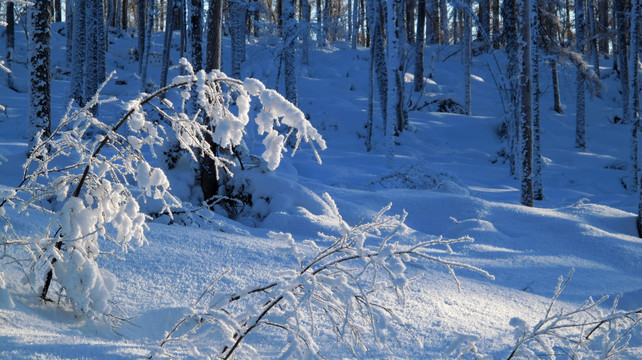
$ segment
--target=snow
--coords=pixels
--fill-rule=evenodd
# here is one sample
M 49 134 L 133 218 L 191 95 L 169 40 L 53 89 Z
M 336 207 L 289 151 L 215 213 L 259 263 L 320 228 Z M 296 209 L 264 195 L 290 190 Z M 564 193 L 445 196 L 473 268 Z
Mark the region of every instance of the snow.
M 61 257 L 76 264 L 78 271 L 68 272 L 61 266 L 55 270 L 63 283 L 87 285 L 67 289 L 85 293 L 75 310 L 51 294 L 52 303 L 38 301 L 41 279 L 26 279 L 6 256 L 0 262 L 0 359 L 144 358 L 159 352 L 159 345 L 180 319 L 194 314 L 193 305 L 214 279 L 213 292 L 222 296 L 270 284 L 278 277 L 303 284 L 292 272 L 310 253 L 312 239 L 319 246 L 330 246 L 329 240 L 318 233 L 339 236 L 350 226 L 369 221 L 391 202 L 390 215 L 407 213 L 405 225 L 395 239 L 401 247 L 439 239 L 474 238 L 474 242 L 452 244 L 452 252 L 437 246 L 429 254 L 487 270 L 495 280 L 473 271 L 455 269 L 460 284 L 440 265 L 424 261 L 386 263 L 398 285 L 408 284 L 403 294 L 385 293 L 382 297 L 408 326 L 379 336 L 398 337 L 385 348 L 372 348 L 366 358 L 454 358 L 460 349 L 474 347 L 479 353 L 505 359 L 515 343 L 515 328 L 529 330 L 543 318 L 560 276 L 575 272 L 557 304 L 558 308 L 575 309 L 587 299 L 622 294 L 618 308 L 632 310 L 642 307 L 642 243 L 635 226 L 638 196 L 624 188 L 629 152 L 629 127 L 612 121 L 620 112 L 618 80 L 608 68 L 603 68 L 605 91 L 602 98 L 587 98 L 587 152 L 575 150 L 575 82 L 572 64 L 560 69 L 562 101 L 568 110 L 562 116 L 553 112 L 550 79 L 542 75 L 542 136 L 544 200 L 529 208 L 519 205 L 519 182 L 510 176 L 508 162 L 498 154 L 504 146 L 497 134 L 504 112 L 490 69 L 495 67 L 491 54 L 473 58 L 472 116 L 437 112 L 434 104 L 409 112 L 410 129 L 394 140 L 394 166 L 388 167 L 389 156 L 377 102 L 375 108 L 374 151 L 365 152 L 369 50 L 338 43 L 310 51 L 310 68 L 298 67 L 299 110 L 288 105 L 280 94 L 272 91 L 276 71 L 269 46 L 249 45 L 242 73 L 244 89 L 253 97 L 259 96 L 264 108 L 260 113 L 240 96 L 239 113 L 224 119 L 235 132 L 223 142 L 237 143 L 242 135 L 253 154 L 262 154 L 266 165 L 251 168 L 230 180 L 230 185 L 250 191 L 254 201 L 234 219 L 211 213 L 183 226 L 160 218 L 143 224 L 143 212 L 154 205 L 125 202 L 115 213 L 105 204 L 92 206 L 83 199 L 65 199 L 62 214 L 85 212 L 87 217 L 62 218 L 66 232 L 78 237 L 92 233 L 100 216 L 115 218 L 115 242 L 100 243 L 100 252 L 115 254 L 90 262 L 75 252 L 89 251 L 84 247 Z M 0 117 L 0 188 L 5 195 L 21 182 L 26 151 L 28 97 L 0 85 L 1 102 L 8 108 Z M 103 95 L 118 95 L 119 101 L 101 105 L 98 117 L 107 124 L 115 124 L 141 89 L 137 63 L 128 55 L 137 39 L 111 32 L 107 66 L 125 84 L 109 83 Z M 463 104 L 463 69 L 453 47 L 427 46 L 425 58 L 435 77 L 426 80 L 425 94 L 411 93 L 412 76 L 406 77 L 406 94 L 418 105 L 448 98 Z M 166 190 L 193 204 L 196 180 L 190 178 L 189 166 L 182 164 L 172 171 L 162 172 L 159 164 L 137 163 L 138 191 L 150 197 L 162 196 Z M 13 229 L 27 242 L 47 227 L 49 218 L 36 212 L 16 214 L 16 209 L 4 205 L 2 216 L 12 217 Z M 246 341 L 263 357 L 277 357 L 288 340 L 266 330 Z M 293 136 L 318 143 L 323 164 L 316 162 L 316 150 L 303 143 L 293 157 L 281 155 L 291 150 L 277 126 L 284 118 L 299 129 Z M 53 117 L 57 122 L 66 111 L 70 80 L 65 72 L 52 81 Z M 329 329 L 319 329 L 315 339 L 321 354 L 331 359 L 353 356 L 338 344 Z M 152 124 L 136 111 L 121 132 L 133 139 L 139 130 L 150 131 Z M 101 312 L 110 308 L 117 319 L 113 330 L 80 314 L 79 309 Z M 64 33 L 52 32 L 53 59 L 64 59 Z M 17 88 L 26 89 L 27 77 L 24 63 L 12 63 Z M 171 348 L 180 357 L 203 357 L 187 342 Z M 642 350 L 638 328 L 625 358 L 640 358 Z M 154 34 L 150 56 L 161 50 L 162 34 Z M 149 62 L 149 79 L 158 79 L 161 64 Z M 27 49 L 18 41 L 14 58 L 25 58 Z M 361 251 L 376 242 L 363 236 L 357 243 Z M 140 240 L 139 247 L 122 247 L 133 238 Z M 179 75 L 179 68 L 170 68 L 169 78 Z M 506 64 L 506 55 L 497 53 L 500 64 Z M 245 135 L 237 125 L 249 122 Z M 149 144 L 163 134 L 151 133 Z M 0 72 L 0 84 L 6 84 L 6 74 Z M 149 151 L 133 140 L 134 148 Z M 227 38 L 223 54 L 230 54 Z M 114 192 L 113 201 L 125 201 Z M 607 313 L 611 299 L 604 304 Z

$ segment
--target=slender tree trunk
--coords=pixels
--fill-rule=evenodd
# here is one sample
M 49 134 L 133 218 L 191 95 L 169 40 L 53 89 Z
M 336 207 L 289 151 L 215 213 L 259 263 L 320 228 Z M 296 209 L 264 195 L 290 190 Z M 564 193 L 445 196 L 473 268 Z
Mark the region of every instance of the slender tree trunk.
M 519 41 L 522 55 L 520 81 L 521 104 L 520 111 L 520 134 L 521 170 L 521 204 L 527 206 L 534 206 L 533 170 L 533 143 L 532 102 L 532 80 L 531 57 L 531 40 L 530 17 L 531 11 L 530 0 L 519 0 L 522 21 Z
M 149 55 L 151 47 L 151 37 L 154 27 L 154 21 L 156 16 L 154 4 L 156 2 L 153 0 L 148 0 L 147 9 L 148 14 L 147 17 L 147 26 L 145 30 L 145 38 L 144 43 L 145 45 L 141 54 L 142 63 L 141 78 L 141 91 L 146 92 L 147 90 L 147 78 L 149 59 Z
M 169 65 L 169 60 L 171 49 L 172 37 L 174 22 L 173 16 L 174 12 L 174 0 L 167 0 L 166 16 L 165 21 L 165 25 L 164 44 L 162 58 L 161 70 L 160 79 L 160 88 L 164 88 L 167 84 L 167 80 Z
M 440 0 L 440 10 L 441 26 L 442 38 L 440 44 L 448 44 L 450 40 L 449 26 L 448 13 L 448 6 L 446 0 Z
M 586 129 L 585 106 L 585 78 L 584 71 L 578 67 L 576 77 L 577 97 L 576 120 L 576 146 L 579 150 L 584 151 L 586 150 Z M 575 0 L 575 7 L 576 39 L 576 50 L 578 54 L 584 54 L 585 48 L 586 27 L 585 18 L 585 0 Z
M 137 29 L 138 43 L 139 65 L 139 74 L 142 74 L 143 69 L 145 46 L 146 30 L 146 26 L 147 4 L 148 0 L 137 0 Z
M 594 70 L 598 78 L 601 78 L 600 71 L 599 53 L 598 44 L 598 36 L 596 27 L 595 14 L 595 9 L 594 0 L 588 0 L 587 7 L 589 26 L 590 51 L 593 56 L 593 60 Z M 601 95 L 598 88 L 598 92 L 597 96 L 601 98 Z
M 208 13 L 207 36 L 206 70 L 208 72 L 212 70 L 221 70 L 222 38 L 223 3 L 223 0 L 212 0 Z
M 230 11 L 231 51 L 231 77 L 241 79 L 241 68 L 242 64 L 245 60 L 246 32 L 245 20 L 246 16 L 246 4 L 239 1 L 230 2 Z
M 559 114 L 563 114 L 563 107 L 561 103 L 561 99 L 560 92 L 558 76 L 557 61 L 554 59 L 550 59 L 549 62 L 551 69 L 552 79 L 554 107 L 554 111 Z
M 53 4 L 54 8 L 54 14 L 55 22 L 62 22 L 61 2 L 61 0 L 54 0 Z
M 302 42 L 301 61 L 304 66 L 310 66 L 310 58 L 309 54 L 311 45 L 310 33 L 311 15 L 311 8 L 308 0 L 301 0 L 302 12 L 303 12 L 300 35 Z
M 617 30 L 617 47 L 619 62 L 620 77 L 622 88 L 622 96 L 623 122 L 628 124 L 632 123 L 632 118 L 630 106 L 629 81 L 627 51 L 627 35 L 628 29 L 625 0 L 614 0 L 616 14 Z
M 75 5 L 75 1 L 70 0 L 66 0 L 66 17 L 65 21 L 66 25 L 66 59 L 67 65 L 71 68 L 72 64 L 73 50 L 74 32 L 73 23 L 74 22 L 73 17 L 73 12 Z
M 73 14 L 73 45 L 72 50 L 73 52 L 71 68 L 71 98 L 77 102 L 79 106 L 84 106 L 85 102 L 84 85 L 85 87 L 85 58 L 86 36 L 85 25 L 86 5 L 85 0 L 75 0 L 74 2 L 75 6 Z
M 31 43 L 29 47 L 29 70 L 30 74 L 29 79 L 30 83 L 29 92 L 30 105 L 29 110 L 29 128 L 28 147 L 31 151 L 38 142 L 40 138 L 47 137 L 51 132 L 51 100 L 50 77 L 50 5 L 48 0 L 35 0 L 33 5 L 28 8 L 29 18 L 30 39 Z
M 6 30 L 6 66 L 9 70 L 7 77 L 7 85 L 10 89 L 15 90 L 13 74 L 11 71 L 13 58 L 13 54 L 15 46 L 15 28 L 14 5 L 13 1 L 6 4 L 6 23 L 7 21 Z
M 464 93 L 465 101 L 464 112 L 468 115 L 472 115 L 471 104 L 471 77 L 472 55 L 472 28 L 471 13 L 472 9 L 470 0 L 465 1 L 466 9 L 464 9 L 464 57 L 463 55 L 464 63 Z
M 500 24 L 500 7 L 499 0 L 491 0 L 492 24 L 492 37 L 493 47 L 497 48 L 501 47 L 502 42 L 501 37 L 502 34 Z
M 190 0 L 191 7 L 189 11 L 190 21 L 190 29 L 189 36 L 190 34 L 191 61 L 194 71 L 197 72 L 203 68 L 202 62 L 203 58 L 202 49 L 202 25 L 203 5 L 202 0 Z
M 98 28 L 99 24 L 98 13 L 98 4 L 94 1 L 90 0 L 86 2 L 85 27 L 86 34 L 85 53 L 85 91 L 84 89 L 85 99 L 88 102 L 96 94 L 98 87 L 98 55 L 99 47 Z M 91 111 L 95 114 L 97 110 L 94 106 Z
M 609 45 L 610 39 L 609 28 L 609 0 L 598 0 L 598 13 L 599 29 L 598 33 L 599 43 L 599 49 L 601 53 L 607 55 L 610 53 Z
M 296 64 L 295 60 L 296 32 L 297 25 L 294 15 L 294 0 L 284 0 L 282 13 L 283 25 L 283 45 L 284 47 L 282 59 L 284 68 L 285 78 L 285 98 L 289 101 L 298 106 L 298 95 L 296 77 Z
M 208 12 L 207 35 L 206 64 L 205 70 L 208 72 L 221 69 L 222 51 L 223 0 L 213 0 L 210 4 Z M 218 173 L 216 165 L 212 159 L 206 156 L 201 156 L 199 163 L 201 189 L 203 194 L 204 200 L 208 201 L 218 194 Z M 209 144 L 211 149 L 214 154 L 218 153 L 218 148 L 210 136 L 206 139 Z M 205 119 L 206 124 L 210 124 L 210 130 L 214 132 L 209 119 Z
M 639 154 L 638 156 L 640 119 L 639 114 L 639 88 L 638 73 L 639 51 L 640 3 L 639 0 L 632 0 L 632 4 L 630 24 L 630 39 L 629 62 L 630 66 L 629 73 L 629 90 L 632 120 L 631 124 L 632 128 L 631 151 L 631 180 L 630 185 L 632 189 L 639 190 L 641 182 L 639 178 Z
M 394 163 L 394 144 L 393 137 L 395 124 L 399 124 L 402 120 L 398 118 L 397 105 L 399 101 L 399 92 L 396 88 L 398 84 L 397 80 L 399 59 L 398 60 L 400 31 L 397 20 L 399 1 L 387 1 L 386 17 L 387 59 L 388 90 L 387 103 L 387 113 L 390 117 L 394 113 L 397 118 L 395 122 L 393 119 L 387 119 L 386 130 L 386 136 L 387 162 L 389 167 L 392 167 Z
M 543 201 L 543 182 L 542 178 L 543 162 L 541 151 L 541 133 L 540 110 L 540 73 L 539 69 L 540 57 L 540 42 L 541 38 L 540 31 L 541 24 L 538 10 L 540 7 L 540 0 L 532 0 L 533 4 L 531 38 L 532 66 L 532 84 L 533 100 L 532 104 L 533 116 L 533 186 L 534 200 Z
M 128 27 L 128 0 L 122 0 L 121 15 L 120 19 L 122 20 L 120 22 L 122 30 L 126 30 Z
M 352 49 L 356 49 L 357 45 L 358 36 L 359 24 L 359 16 L 358 7 L 359 1 L 357 0 L 353 0 L 352 15 L 352 24 L 353 24 L 352 28 L 351 41 L 352 39 L 351 45 Z
M 414 85 L 414 90 L 418 92 L 422 91 L 424 87 L 424 38 L 425 30 L 424 32 L 426 13 L 426 0 L 418 0 L 417 9 L 417 22 L 415 50 L 415 62 Z

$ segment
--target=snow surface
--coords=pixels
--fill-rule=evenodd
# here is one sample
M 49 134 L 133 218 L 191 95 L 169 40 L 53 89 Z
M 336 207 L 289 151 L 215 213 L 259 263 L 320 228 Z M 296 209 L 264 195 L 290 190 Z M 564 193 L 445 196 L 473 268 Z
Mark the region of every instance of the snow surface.
M 150 222 L 146 236 L 149 244 L 125 253 L 114 249 L 119 257 L 103 257 L 99 264 L 118 278 L 113 304 L 129 319 L 114 330 L 90 322 L 60 304 L 39 302 L 35 293 L 20 284 L 21 274 L 8 268 L 0 280 L 0 359 L 144 358 L 155 352 L 164 336 L 189 309 L 213 278 L 230 271 L 216 286 L 222 291 L 233 291 L 269 283 L 276 273 L 293 265 L 293 258 L 284 251 L 288 242 L 267 235 L 271 231 L 292 233 L 297 241 L 318 237 L 317 232 L 336 233 L 341 228 L 320 195 L 327 192 L 334 200 L 347 224 L 370 218 L 391 201 L 393 214 L 408 211 L 406 244 L 439 237 L 473 236 L 473 243 L 454 246 L 455 253 L 443 256 L 485 269 L 495 276 L 494 282 L 472 272 L 460 270 L 461 292 L 446 269 L 424 261 L 409 265 L 409 276 L 421 276 L 410 285 L 405 304 L 396 309 L 409 327 L 389 349 L 373 350 L 369 357 L 406 358 L 441 358 L 450 345 L 476 339 L 479 352 L 505 359 L 513 343 L 511 319 L 520 318 L 532 325 L 542 318 L 559 277 L 575 269 L 574 277 L 561 297 L 561 306 L 573 307 L 590 297 L 624 294 L 619 306 L 630 310 L 642 307 L 642 243 L 634 227 L 638 195 L 623 188 L 629 145 L 629 127 L 612 123 L 620 111 L 617 79 L 607 66 L 603 70 L 606 91 L 603 97 L 587 99 L 587 152 L 574 149 L 574 72 L 569 65 L 559 71 L 566 114 L 553 113 L 550 80 L 545 74 L 542 80 L 542 153 L 546 157 L 543 178 L 545 198 L 532 209 L 519 205 L 519 182 L 510 176 L 508 163 L 497 154 L 504 148 L 498 134 L 504 112 L 490 69 L 495 67 L 492 55 L 474 57 L 472 87 L 472 116 L 434 112 L 430 106 L 409 113 L 411 128 L 396 139 L 394 166 L 388 168 L 381 120 L 376 117 L 373 152 L 365 152 L 368 49 L 351 50 L 344 42 L 311 51 L 311 66 L 299 68 L 299 106 L 324 138 L 328 148 L 320 153 L 324 164 L 318 164 L 313 151 L 304 144 L 294 157 L 285 156 L 274 173 L 248 176 L 256 192 L 271 199 L 255 209 L 260 216 L 235 222 L 218 215 L 201 228 Z M 0 86 L 0 102 L 7 107 L 6 114 L 0 114 L 0 191 L 9 190 L 19 182 L 26 153 L 28 95 Z M 129 53 L 136 41 L 125 33 L 110 33 L 107 71 L 115 70 L 117 79 L 106 86 L 103 96 L 118 96 L 122 103 L 106 103 L 97 116 L 107 123 L 114 122 L 141 88 L 136 72 L 138 65 Z M 463 68 L 454 47 L 426 47 L 426 66 L 433 70 L 423 95 L 409 92 L 413 105 L 447 97 L 463 104 Z M 64 25 L 53 24 L 53 120 L 58 121 L 66 109 L 70 81 L 64 54 Z M 249 45 L 243 75 L 256 77 L 270 87 L 284 88 L 276 82 L 274 47 Z M 26 236 L 47 225 L 45 218 L 35 215 L 15 218 L 14 227 Z M 268 358 L 277 355 L 272 335 L 264 333 L 248 340 Z M 149 78 L 157 81 L 162 34 L 154 34 Z M 190 184 L 184 174 L 167 174 L 172 187 L 185 194 Z M 27 90 L 27 74 L 23 63 L 13 63 L 17 88 Z M 329 339 L 322 352 L 331 358 L 351 356 Z M 257 154 L 264 150 L 256 131 L 247 133 L 249 151 Z M 629 357 L 642 357 L 640 341 L 632 341 Z M 229 42 L 225 42 L 223 70 L 229 71 Z M 15 58 L 25 58 L 24 42 L 17 41 Z M 0 84 L 6 84 L 6 74 L 0 74 Z M 496 54 L 501 65 L 506 61 L 502 54 Z M 405 76 L 410 88 L 412 75 Z M 174 68 L 169 78 L 179 74 Z

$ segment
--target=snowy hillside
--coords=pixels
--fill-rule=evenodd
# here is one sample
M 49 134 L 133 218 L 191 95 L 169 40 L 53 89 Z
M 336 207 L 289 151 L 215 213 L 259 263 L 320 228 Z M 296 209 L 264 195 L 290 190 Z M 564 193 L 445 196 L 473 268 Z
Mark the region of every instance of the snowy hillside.
M 93 322 L 54 294 L 50 303 L 38 300 L 40 289 L 25 282 L 11 245 L 4 246 L 0 276 L 0 359 L 124 359 L 173 356 L 180 358 L 217 357 L 216 349 L 225 331 L 195 334 L 159 347 L 180 320 L 195 314 L 209 314 L 198 298 L 209 288 L 213 294 L 246 293 L 284 278 L 287 270 L 298 270 L 297 248 L 303 258 L 315 252 L 308 239 L 325 248 L 333 242 L 317 233 L 341 237 L 347 227 L 370 222 L 390 202 L 392 206 L 385 216 L 408 214 L 404 226 L 397 227 L 391 240 L 403 247 L 427 241 L 472 237 L 474 242 L 453 243 L 451 252 L 441 243 L 424 252 L 453 266 L 459 285 L 443 264 L 418 258 L 407 263 L 405 292 L 383 291 L 376 299 L 390 307 L 406 325 L 383 328 L 379 337 L 391 336 L 387 344 L 380 348 L 365 330 L 363 343 L 372 347 L 350 349 L 337 340 L 329 321 L 312 326 L 319 356 L 327 358 L 456 358 L 460 350 L 472 359 L 471 344 L 478 353 L 499 359 L 508 358 L 516 342 L 516 329 L 531 329 L 545 316 L 560 277 L 575 273 L 552 310 L 554 314 L 579 308 L 585 300 L 611 296 L 598 309 L 606 314 L 620 293 L 618 309 L 634 310 L 642 307 L 642 243 L 635 226 L 638 195 L 623 188 L 631 129 L 612 120 L 620 111 L 618 82 L 608 60 L 602 71 L 605 88 L 602 98 L 593 97 L 588 100 L 587 152 L 575 149 L 575 109 L 574 71 L 570 64 L 561 68 L 563 115 L 553 112 L 549 75 L 542 76 L 542 138 L 544 199 L 531 208 L 520 205 L 519 182 L 511 176 L 500 133 L 504 110 L 494 78 L 498 78 L 494 56 L 487 54 L 473 58 L 472 116 L 437 111 L 438 100 L 449 99 L 463 103 L 463 72 L 457 46 L 426 47 L 426 68 L 432 70 L 423 93 L 411 93 L 412 74 L 406 74 L 410 129 L 395 139 L 394 163 L 389 167 L 377 103 L 375 107 L 374 150 L 365 150 L 368 85 L 369 50 L 338 43 L 311 50 L 311 64 L 298 70 L 299 106 L 328 144 L 318 165 L 311 147 L 304 143 L 292 158 L 287 152 L 276 171 L 263 173 L 257 169 L 247 169 L 243 179 L 255 197 L 251 208 L 243 208 L 235 220 L 211 212 L 185 225 L 162 216 L 148 221 L 147 243 L 124 253 L 118 244 L 104 243 L 101 251 L 115 253 L 98 260 L 101 266 L 115 275 L 118 283 L 112 298 L 113 317 L 104 322 Z M 19 60 L 12 65 L 19 93 L 0 85 L 0 102 L 8 108 L 0 117 L 0 189 L 4 196 L 20 183 L 27 152 L 27 69 Z M 119 99 L 100 107 L 97 118 L 112 125 L 140 91 L 137 65 L 131 54 L 137 40 L 124 33 L 111 33 L 106 69 L 116 73 L 101 95 Z M 54 121 L 58 122 L 68 108 L 69 76 L 64 53 L 64 25 L 56 23 L 52 30 Z M 276 325 L 264 327 L 244 340 L 248 347 L 238 357 L 256 358 L 299 357 L 303 354 L 281 353 L 289 340 Z M 243 75 L 258 78 L 271 88 L 284 89 L 277 81 L 277 62 L 273 47 L 259 45 L 249 46 Z M 8 209 L 15 231 L 25 239 L 46 230 L 47 218 L 38 212 L 20 213 Z M 196 182 L 182 165 L 167 172 L 172 191 L 186 203 Z M 642 358 L 641 326 L 632 329 L 630 346 L 621 358 Z M 256 135 L 256 125 L 250 125 L 247 147 L 255 154 L 263 151 L 263 137 Z M 150 79 L 158 83 L 160 60 L 150 63 Z M 381 237 L 366 238 L 364 247 L 375 249 L 390 228 Z M 155 34 L 151 57 L 160 53 L 162 34 Z M 229 71 L 228 39 L 224 39 L 224 72 Z M 26 48 L 17 47 L 15 59 L 24 59 Z M 507 58 L 499 51 L 496 56 L 503 68 Z M 179 66 L 170 70 L 170 79 L 180 74 Z M 292 233 L 296 246 L 286 236 L 273 233 Z M 547 353 L 532 344 L 536 356 Z M 483 269 L 495 278 L 490 279 L 476 269 Z M 562 359 L 564 348 L 553 348 Z M 0 84 L 5 84 L 6 74 L 1 73 Z M 334 201 L 342 218 L 333 212 Z M 156 203 L 143 204 L 153 210 Z

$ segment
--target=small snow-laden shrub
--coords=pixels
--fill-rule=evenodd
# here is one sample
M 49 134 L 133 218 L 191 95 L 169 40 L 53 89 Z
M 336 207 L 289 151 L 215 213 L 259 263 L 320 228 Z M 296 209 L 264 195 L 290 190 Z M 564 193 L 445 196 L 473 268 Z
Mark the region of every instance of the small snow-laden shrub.
M 291 269 L 273 272 L 274 282 L 236 291 L 218 292 L 214 290 L 214 281 L 194 304 L 192 313 L 179 321 L 167 334 L 160 346 L 157 357 L 172 356 L 189 352 L 191 356 L 214 358 L 255 358 L 259 355 L 282 358 L 331 358 L 342 352 L 356 356 L 371 354 L 372 350 L 383 351 L 406 330 L 403 319 L 396 315 L 396 309 L 402 305 L 412 281 L 406 272 L 408 262 L 431 261 L 444 265 L 458 282 L 454 269 L 461 268 L 478 272 L 492 279 L 492 275 L 476 267 L 437 256 L 430 248 L 443 247 L 450 251 L 453 244 L 473 241 L 469 237 L 447 240 L 441 238 L 418 243 L 412 246 L 400 245 L 397 240 L 408 235 L 404 222 L 406 215 L 387 215 L 391 205 L 386 206 L 371 220 L 351 226 L 344 222 L 333 200 L 327 193 L 323 198 L 332 211 L 339 230 L 337 235 L 320 235 L 320 239 L 298 242 L 288 233 L 270 233 L 270 236 L 288 245 L 285 249 L 298 265 Z M 257 354 L 257 342 L 269 341 L 270 354 Z
M 53 299 L 51 292 L 58 296 L 58 301 L 69 304 L 76 310 L 98 320 L 112 313 L 110 299 L 117 282 L 114 275 L 99 267 L 98 260 L 103 253 L 101 243 L 109 240 L 124 251 L 146 244 L 145 232 L 148 215 L 140 208 L 143 203 L 154 202 L 158 212 L 172 217 L 172 210 L 180 205 L 180 201 L 170 193 L 170 182 L 162 169 L 155 166 L 156 148 L 164 143 L 169 133 L 195 162 L 202 156 L 211 157 L 218 170 L 232 177 L 233 161 L 215 151 L 210 144 L 214 142 L 217 148 L 232 150 L 242 144 L 250 116 L 250 103 L 257 98 L 261 109 L 254 119 L 260 135 L 264 135 L 265 150 L 261 155 L 268 169 L 276 169 L 285 151 L 285 142 L 290 135 L 295 139 L 294 153 L 302 141 L 314 143 L 324 150 L 325 142 L 300 111 L 275 91 L 267 89 L 259 80 L 247 79 L 243 82 L 230 78 L 220 72 L 194 74 L 186 60 L 182 60 L 188 75 L 177 77 L 170 85 L 151 94 L 143 94 L 124 105 L 128 111 L 114 124 L 110 126 L 92 115 L 91 108 L 115 99 L 99 99 L 100 90 L 84 108 L 74 111 L 72 105 L 49 137 L 40 139 L 30 153 L 24 167 L 23 180 L 14 190 L 3 191 L 0 203 L 0 218 L 4 223 L 4 232 L 0 237 L 0 245 L 18 245 L 28 256 L 10 254 L 7 250 L 0 254 L 0 266 L 18 266 L 25 274 L 25 282 L 46 301 Z M 47 224 L 37 235 L 23 236 L 13 229 L 11 216 L 20 216 L 35 211 L 48 219 Z M 193 92 L 197 94 L 197 110 L 186 105 Z M 176 106 L 168 99 L 172 92 L 178 92 L 180 103 Z M 167 126 L 151 118 L 152 111 L 163 117 Z M 279 134 L 277 129 L 283 126 L 290 130 L 286 136 Z M 201 112 L 210 123 L 199 121 Z M 94 135 L 87 136 L 90 128 Z
M 572 277 L 572 273 L 565 279 L 561 277 L 553 297 L 542 319 L 532 326 L 520 318 L 511 318 L 510 325 L 514 327 L 515 344 L 508 354 L 507 359 L 555 359 L 559 357 L 565 359 L 622 359 L 635 358 L 633 354 L 628 353 L 628 345 L 635 334 L 640 339 L 639 326 L 642 319 L 642 309 L 631 311 L 625 311 L 617 310 L 618 301 L 617 297 L 608 311 L 601 307 L 609 297 L 605 296 L 596 301 L 590 298 L 575 309 L 557 308 L 557 301 L 562 292 L 568 284 Z

